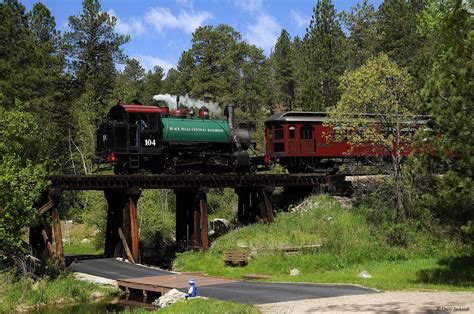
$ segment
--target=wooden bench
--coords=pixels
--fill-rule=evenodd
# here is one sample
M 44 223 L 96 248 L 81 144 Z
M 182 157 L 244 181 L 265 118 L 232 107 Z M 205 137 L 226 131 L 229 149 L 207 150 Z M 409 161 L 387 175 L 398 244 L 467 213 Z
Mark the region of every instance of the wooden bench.
M 232 251 L 226 251 L 224 257 L 224 261 L 226 265 L 238 265 L 243 266 L 247 264 L 247 261 L 248 255 L 246 252 Z

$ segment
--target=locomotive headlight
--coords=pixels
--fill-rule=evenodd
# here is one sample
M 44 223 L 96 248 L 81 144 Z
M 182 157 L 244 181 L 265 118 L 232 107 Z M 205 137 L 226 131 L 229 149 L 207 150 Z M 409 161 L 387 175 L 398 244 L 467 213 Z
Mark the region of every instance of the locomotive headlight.
M 105 133 L 102 137 L 103 142 L 106 142 L 108 139 L 108 137 Z

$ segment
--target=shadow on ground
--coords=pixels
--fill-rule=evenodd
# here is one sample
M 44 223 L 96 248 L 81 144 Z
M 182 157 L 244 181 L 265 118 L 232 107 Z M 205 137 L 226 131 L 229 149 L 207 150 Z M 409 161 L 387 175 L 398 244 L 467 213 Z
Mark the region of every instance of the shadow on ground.
M 462 256 L 445 258 L 438 261 L 438 268 L 423 269 L 418 272 L 418 278 L 417 282 L 423 283 L 452 285 L 466 287 L 474 286 L 474 256 L 470 255 L 471 256 Z

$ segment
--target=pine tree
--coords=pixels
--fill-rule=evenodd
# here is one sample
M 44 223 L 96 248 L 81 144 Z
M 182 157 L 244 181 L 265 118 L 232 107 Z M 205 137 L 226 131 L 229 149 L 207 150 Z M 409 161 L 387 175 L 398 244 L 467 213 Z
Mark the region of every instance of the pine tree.
M 303 57 L 302 61 L 304 65 L 301 81 L 297 93 L 299 106 L 308 110 L 325 110 L 327 107 L 335 105 L 339 98 L 338 83 L 338 77 L 342 74 L 345 67 L 344 52 L 344 35 L 339 24 L 334 7 L 331 0 L 318 0 L 316 6 L 313 10 L 313 15 L 310 24 L 303 41 Z
M 153 103 L 153 96 L 161 93 L 163 88 L 164 69 L 159 66 L 155 66 L 153 70 L 148 71 L 144 79 L 144 92 L 143 101 L 146 103 Z
M 145 71 L 137 59 L 129 59 L 126 63 L 124 70 L 118 75 L 117 80 L 114 96 L 123 101 L 130 103 L 136 100 L 138 101 L 142 101 L 145 85 L 144 81 L 145 75 Z
M 283 29 L 276 43 L 274 51 L 271 57 L 272 58 L 275 72 L 275 78 L 277 86 L 278 98 L 279 107 L 283 110 L 293 110 L 295 101 L 295 89 L 294 66 L 293 59 L 294 55 L 290 36 L 288 32 Z
M 39 130 L 41 142 L 41 151 L 38 157 L 43 160 L 50 173 L 66 172 L 66 165 L 68 158 L 68 138 L 64 136 L 70 130 L 72 117 L 69 110 L 70 76 L 64 73 L 66 62 L 60 46 L 61 39 L 56 27 L 55 20 L 48 8 L 41 3 L 36 3 L 28 14 L 29 26 L 34 44 L 34 56 L 30 73 L 32 87 L 34 88 L 34 96 L 29 100 L 31 109 L 35 116 L 37 124 L 41 126 Z
M 432 129 L 435 130 L 430 142 L 441 159 L 436 161 L 436 166 L 439 170 L 440 162 L 445 170 L 442 176 L 432 176 L 433 166 L 430 162 L 431 158 L 426 158 L 424 166 L 431 184 L 429 190 L 420 185 L 424 193 L 421 198 L 421 204 L 431 209 L 438 218 L 449 225 L 453 225 L 457 230 L 464 230 L 466 237 L 474 238 L 474 213 L 471 208 L 474 203 L 473 167 L 474 163 L 474 138 L 473 134 L 474 126 L 473 114 L 474 110 L 474 64 L 473 60 L 474 40 L 474 22 L 467 6 L 460 0 L 453 0 L 453 6 L 443 18 L 439 32 L 438 58 L 434 64 L 430 77 L 423 90 L 424 102 L 433 123 Z
M 418 20 L 417 16 L 422 6 L 420 2 L 408 2 L 404 0 L 385 0 L 380 6 L 378 11 L 377 30 L 380 38 L 378 51 L 385 53 L 400 66 L 407 67 L 413 75 L 415 71 L 411 68 L 416 51 L 422 46 L 421 38 L 417 33 L 417 26 Z
M 368 4 L 368 0 L 365 0 L 361 3 L 353 7 L 350 13 L 342 13 L 341 15 L 345 26 L 349 32 L 349 36 L 347 41 L 348 63 L 348 67 L 352 70 L 357 68 L 363 64 L 369 58 L 376 55 L 378 36 L 376 26 L 377 18 L 377 14 L 372 4 Z
M 0 24 L 0 105 L 10 108 L 14 105 L 16 99 L 24 100 L 26 101 L 31 99 L 34 92 L 31 82 L 30 70 L 32 66 L 34 48 L 31 33 L 28 27 L 28 21 L 24 6 L 16 0 L 7 0 L 0 4 L 0 18 L 2 22 Z
M 83 0 L 83 11 L 80 15 L 69 17 L 69 26 L 72 30 L 64 35 L 68 56 L 71 61 L 70 66 L 74 74 L 78 87 L 78 92 L 81 93 L 88 91 L 96 103 L 95 108 L 96 112 L 101 116 L 105 113 L 106 107 L 114 87 L 116 73 L 115 66 L 115 62 L 124 62 L 125 58 L 121 46 L 129 41 L 129 37 L 117 34 L 114 30 L 117 19 L 102 11 L 101 6 L 98 0 Z

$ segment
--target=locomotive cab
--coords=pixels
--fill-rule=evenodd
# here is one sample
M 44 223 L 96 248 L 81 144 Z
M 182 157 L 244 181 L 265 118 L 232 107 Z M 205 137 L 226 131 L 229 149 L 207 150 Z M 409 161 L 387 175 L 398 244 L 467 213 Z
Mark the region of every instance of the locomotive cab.
M 111 108 L 104 122 L 101 124 L 97 133 L 97 156 L 100 162 L 106 161 L 116 163 L 116 171 L 120 171 L 124 168 L 140 168 L 140 162 L 147 162 L 140 158 L 140 154 L 146 153 L 151 156 L 161 154 L 162 122 L 160 117 L 168 115 L 169 111 L 168 107 L 161 107 L 137 105 L 119 104 Z

